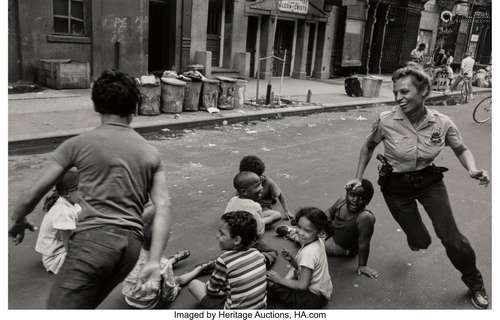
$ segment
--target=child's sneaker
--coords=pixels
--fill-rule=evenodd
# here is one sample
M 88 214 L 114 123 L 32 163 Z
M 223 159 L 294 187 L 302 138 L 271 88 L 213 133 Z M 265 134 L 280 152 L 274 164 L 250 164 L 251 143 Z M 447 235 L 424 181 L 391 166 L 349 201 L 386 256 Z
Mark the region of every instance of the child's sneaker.
M 471 293 L 471 302 L 474 307 L 478 309 L 487 309 L 489 305 L 489 301 L 488 297 L 484 288 L 479 290 L 473 291 Z

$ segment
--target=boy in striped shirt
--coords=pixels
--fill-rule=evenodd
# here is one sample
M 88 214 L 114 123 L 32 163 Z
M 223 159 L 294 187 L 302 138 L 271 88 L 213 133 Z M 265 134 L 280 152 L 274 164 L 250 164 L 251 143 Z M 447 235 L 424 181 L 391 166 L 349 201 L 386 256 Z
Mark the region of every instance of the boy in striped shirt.
M 221 223 L 217 233 L 218 242 L 223 253 L 216 259 L 214 271 L 206 283 L 196 280 L 191 281 L 188 287 L 193 296 L 200 302 L 200 306 L 204 309 L 265 309 L 267 304 L 266 289 L 266 267 L 264 255 L 252 247 L 257 237 L 257 226 L 255 218 L 250 213 L 243 211 L 232 211 L 224 214 L 221 218 Z

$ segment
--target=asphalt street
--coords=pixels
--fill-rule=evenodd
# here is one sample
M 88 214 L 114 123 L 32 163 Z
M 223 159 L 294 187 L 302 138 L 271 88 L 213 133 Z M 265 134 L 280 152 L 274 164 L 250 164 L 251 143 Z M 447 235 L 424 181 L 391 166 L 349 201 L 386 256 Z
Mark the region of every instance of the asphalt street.
M 164 131 L 149 137 L 152 144 L 159 149 L 165 164 L 172 201 L 173 227 L 166 255 L 184 248 L 191 249 L 191 257 L 180 263 L 175 272 L 181 274 L 196 264 L 217 256 L 219 251 L 215 235 L 218 218 L 222 213 L 228 200 L 233 196 L 232 179 L 237 170 L 239 161 L 246 154 L 256 154 L 264 160 L 267 167 L 266 174 L 275 180 L 283 191 L 290 208 L 294 211 L 303 206 L 315 206 L 325 209 L 344 193 L 343 184 L 353 177 L 360 147 L 378 113 L 389 108 L 383 107 L 292 117 L 178 132 Z M 369 264 L 382 274 L 378 281 L 356 275 L 357 258 L 329 258 L 329 266 L 334 286 L 334 293 L 328 309 L 470 309 L 466 288 L 460 279 L 460 274 L 453 268 L 433 230 L 429 219 L 423 211 L 423 220 L 430 230 L 433 242 L 426 251 L 414 252 L 409 250 L 403 233 L 390 215 L 378 189 L 369 207 L 377 217 Z M 491 297 L 491 187 L 481 187 L 469 177 L 450 149 L 445 149 L 437 159 L 436 164 L 448 167 L 445 178 L 458 226 L 470 241 L 476 252 L 477 264 L 483 275 L 488 292 Z M 44 308 L 54 276 L 46 273 L 34 248 L 37 233 L 30 233 L 17 248 L 10 241 L 8 255 L 9 276 L 8 293 L 9 309 L 33 309 Z M 466 105 L 440 106 L 434 108 L 450 116 L 460 129 L 467 145 L 475 153 L 477 164 L 491 172 L 491 124 L 479 125 L 472 122 L 472 103 Z M 50 154 L 34 155 L 9 157 L 9 212 L 19 192 L 31 185 Z M 120 294 L 119 285 L 100 307 L 107 309 L 127 308 Z M 187 290 L 183 290 L 171 308 L 177 309 L 194 308 L 196 303 Z M 265 240 L 278 249 L 285 247 L 295 251 L 294 245 L 274 235 L 270 229 L 265 235 Z M 376 164 L 374 159 L 368 167 L 365 177 L 375 183 L 377 175 Z M 40 204 L 29 217 L 38 225 L 43 217 Z M 280 272 L 284 272 L 286 266 L 283 260 L 279 260 L 275 267 Z M 383 152 L 383 147 L 379 146 L 376 152 Z

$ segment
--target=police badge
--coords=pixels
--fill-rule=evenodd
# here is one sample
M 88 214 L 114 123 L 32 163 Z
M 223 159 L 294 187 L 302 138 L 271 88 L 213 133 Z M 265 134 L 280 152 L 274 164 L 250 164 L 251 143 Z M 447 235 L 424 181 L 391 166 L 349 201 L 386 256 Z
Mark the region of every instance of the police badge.
M 442 143 L 441 131 L 442 131 L 440 127 L 436 128 L 435 127 L 431 135 L 430 140 L 433 144 L 437 145 Z

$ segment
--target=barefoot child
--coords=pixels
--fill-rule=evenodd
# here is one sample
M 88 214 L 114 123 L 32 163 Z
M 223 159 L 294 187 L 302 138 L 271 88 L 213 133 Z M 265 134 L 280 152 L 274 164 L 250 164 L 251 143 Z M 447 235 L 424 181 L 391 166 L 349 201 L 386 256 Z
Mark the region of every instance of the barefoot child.
M 149 259 L 152 233 L 152 228 L 155 212 L 153 205 L 150 203 L 146 205 L 143 215 L 144 223 L 144 241 L 136 264 L 134 268 L 125 279 L 123 283 L 122 293 L 127 304 L 132 307 L 140 309 L 149 309 L 166 307 L 174 301 L 180 292 L 182 286 L 188 284 L 191 280 L 205 272 L 212 269 L 214 261 L 196 265 L 192 271 L 179 276 L 174 276 L 173 267 L 180 261 L 188 258 L 190 254 L 189 250 L 181 250 L 168 258 L 162 258 L 160 263 L 161 269 L 160 277 L 155 283 L 139 284 L 139 276 L 144 266 Z M 146 288 L 153 288 L 152 290 Z
M 300 309 L 316 309 L 324 307 L 328 302 L 333 291 L 333 287 L 329 271 L 324 242 L 320 237 L 324 232 L 328 222 L 327 218 L 324 212 L 319 209 L 312 207 L 307 207 L 299 210 L 296 215 L 298 240 L 301 246 L 295 258 L 295 262 L 291 264 L 292 267 L 286 276 L 282 278 L 276 271 L 268 271 L 267 275 L 272 284 L 268 286 L 268 303 L 271 308 L 285 309 L 289 308 Z M 291 261 L 289 253 L 285 252 L 284 257 L 289 261 Z
M 42 263 L 47 272 L 58 273 L 66 257 L 69 238 L 72 232 L 76 227 L 78 216 L 81 211 L 81 207 L 76 203 L 78 199 L 78 187 L 79 177 L 77 169 L 71 169 L 59 179 L 55 186 L 55 191 L 45 200 L 44 209 L 47 212 L 42 221 L 39 232 L 35 248 L 36 251 L 42 254 Z
M 289 219 L 293 218 L 287 206 L 283 193 L 277 184 L 270 178 L 264 175 L 265 165 L 263 161 L 258 157 L 253 155 L 243 157 L 240 162 L 239 171 L 249 171 L 258 175 L 261 179 L 263 189 L 261 197 L 258 201 L 261 205 L 263 210 L 263 218 L 269 217 L 269 220 L 276 221 L 276 220 L 288 218 Z M 283 209 L 283 218 L 280 212 L 276 210 L 276 207 L 278 200 Z
M 214 271 L 206 283 L 196 280 L 191 281 L 188 287 L 193 296 L 200 302 L 201 309 L 266 309 L 266 268 L 264 256 L 252 246 L 257 236 L 257 224 L 252 214 L 242 211 L 223 213 L 217 235 L 220 249 L 224 252 L 216 259 Z
M 274 263 L 277 257 L 277 251 L 271 248 L 261 240 L 265 230 L 265 225 L 274 222 L 276 218 L 269 216 L 263 217 L 262 209 L 261 205 L 257 202 L 262 193 L 262 186 L 260 177 L 253 172 L 245 171 L 241 171 L 233 178 L 233 185 L 237 192 L 237 195 L 230 199 L 224 212 L 239 211 L 245 211 L 251 213 L 255 218 L 257 225 L 257 241 L 254 247 L 263 253 L 266 259 L 266 263 L 268 267 L 271 267 Z

